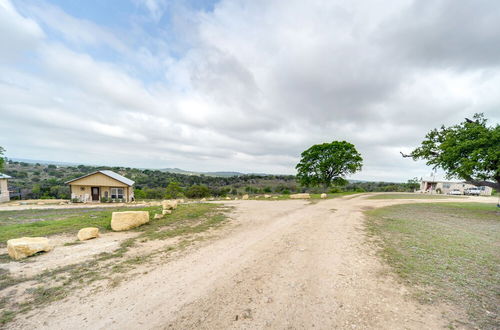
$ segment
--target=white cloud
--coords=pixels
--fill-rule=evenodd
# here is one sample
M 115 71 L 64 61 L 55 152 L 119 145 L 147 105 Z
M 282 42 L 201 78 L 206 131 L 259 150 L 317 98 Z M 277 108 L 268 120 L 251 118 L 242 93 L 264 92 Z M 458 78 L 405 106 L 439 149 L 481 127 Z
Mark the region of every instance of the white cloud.
M 439 20 L 452 3 L 442 0 L 439 4 L 404 2 L 389 6 L 384 1 L 219 1 L 212 12 L 192 10 L 149 1 L 141 2 L 155 18 L 161 33 L 160 17 L 170 10 L 168 38 L 162 38 L 162 33 L 149 34 L 146 29 L 134 29 L 133 35 L 123 38 L 88 19 L 75 18 L 51 4 L 29 7 L 25 18 L 8 2 L 1 0 L 4 9 L 0 14 L 0 31 L 12 31 L 14 49 L 0 44 L 0 53 L 8 52 L 11 59 L 27 51 L 34 54 L 21 68 L 0 64 L 0 129 L 6 133 L 0 140 L 11 157 L 30 158 L 149 167 L 179 167 L 194 170 L 237 170 L 251 172 L 292 173 L 301 151 L 313 144 L 337 139 L 352 141 L 363 154 L 365 165 L 358 179 L 403 180 L 430 172 L 425 166 L 400 157 L 399 150 L 406 151 L 417 145 L 430 128 L 458 122 L 475 112 L 484 112 L 494 122 L 498 122 L 500 70 L 494 58 L 477 57 L 477 52 L 458 54 L 452 50 L 473 42 L 487 50 L 499 42 L 498 35 L 489 31 L 495 26 L 500 31 L 500 16 L 489 10 L 487 23 L 467 28 L 468 32 L 449 40 L 452 19 Z M 496 3 L 483 1 L 478 9 L 448 11 L 461 19 L 478 16 Z M 116 60 L 99 55 L 99 47 L 110 48 L 121 55 Z M 39 27 L 58 32 L 64 38 L 56 40 Z M 440 33 L 419 35 L 416 31 L 428 31 L 430 25 Z M 426 47 L 436 44 L 438 38 L 441 50 L 426 51 Z M 410 22 L 411 12 L 423 13 L 421 18 Z
M 39 26 L 34 20 L 23 17 L 19 14 L 8 0 L 0 0 L 0 43 L 1 47 L 0 56 L 0 63 L 5 61 L 12 62 L 18 61 L 20 56 L 21 56 L 26 52 L 33 51 L 44 36 L 43 32 Z

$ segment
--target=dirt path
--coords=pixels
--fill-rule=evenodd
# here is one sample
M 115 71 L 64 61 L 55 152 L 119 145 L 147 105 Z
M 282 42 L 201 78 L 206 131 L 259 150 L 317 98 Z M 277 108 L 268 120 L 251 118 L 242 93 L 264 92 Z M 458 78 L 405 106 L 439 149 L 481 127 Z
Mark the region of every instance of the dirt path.
M 9 324 L 9 328 L 38 329 L 193 329 L 224 329 L 228 328 L 249 329 L 330 329 L 334 328 L 405 329 L 440 329 L 448 324 L 443 314 L 451 313 L 445 307 L 420 305 L 408 297 L 404 287 L 387 274 L 387 269 L 376 256 L 372 245 L 366 243 L 363 227 L 363 209 L 407 202 L 409 200 L 367 200 L 361 197 L 311 202 L 304 201 L 234 201 L 225 203 L 237 207 L 233 217 L 236 225 L 221 238 L 210 242 L 178 258 L 160 265 L 144 269 L 144 273 L 114 288 L 83 297 L 74 296 L 47 306 Z

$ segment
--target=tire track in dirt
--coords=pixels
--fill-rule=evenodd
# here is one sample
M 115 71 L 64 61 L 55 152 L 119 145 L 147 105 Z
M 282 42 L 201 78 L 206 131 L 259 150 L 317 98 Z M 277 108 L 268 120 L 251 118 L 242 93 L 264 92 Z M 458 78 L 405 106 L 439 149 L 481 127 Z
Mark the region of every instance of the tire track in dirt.
M 378 258 L 372 245 L 367 244 L 363 228 L 363 209 L 407 202 L 399 200 L 367 200 L 362 197 L 327 200 L 313 204 L 303 201 L 236 201 L 226 203 L 235 207 L 233 225 L 222 238 L 204 243 L 175 259 L 159 265 L 145 265 L 143 270 L 148 272 L 128 280 L 118 287 L 90 295 L 76 295 L 33 312 L 9 324 L 10 328 L 37 329 L 138 329 L 216 329 L 227 328 L 250 329 L 310 329 L 354 328 L 371 329 L 438 329 L 448 324 L 442 313 L 448 314 L 453 312 L 442 306 L 422 306 L 408 297 L 406 289 L 387 274 L 387 269 Z

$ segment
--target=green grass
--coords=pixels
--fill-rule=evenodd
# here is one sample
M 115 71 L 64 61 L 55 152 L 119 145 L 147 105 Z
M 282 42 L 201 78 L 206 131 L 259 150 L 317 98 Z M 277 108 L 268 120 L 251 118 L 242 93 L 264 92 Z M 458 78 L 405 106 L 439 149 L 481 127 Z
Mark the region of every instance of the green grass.
M 418 194 L 408 193 L 406 194 L 379 194 L 368 197 L 368 199 L 436 199 L 457 198 L 465 198 L 462 196 L 444 195 L 440 195 Z
M 97 227 L 103 232 L 110 230 L 110 222 L 112 212 L 120 211 L 135 210 L 155 211 L 159 207 L 133 208 L 121 208 L 93 208 L 38 210 L 0 211 L 0 246 L 5 245 L 8 239 L 17 238 L 25 236 L 47 236 L 66 233 L 76 235 L 79 229 L 86 227 Z
M 273 194 L 271 198 L 264 199 L 263 197 L 257 198 L 254 197 L 256 196 L 250 196 L 250 199 L 265 200 L 271 201 L 282 200 L 287 200 L 291 199 L 289 194 L 283 194 L 281 195 L 274 195 Z M 342 192 L 338 193 L 328 193 L 327 196 L 328 199 L 342 197 L 357 194 L 359 194 L 359 192 Z M 310 195 L 310 199 L 321 199 L 321 194 L 317 194 L 311 193 Z M 264 195 L 260 195 L 258 196 L 262 196 Z
M 498 325 L 496 318 L 500 313 L 500 211 L 494 204 L 449 202 L 445 203 L 405 204 L 367 211 L 367 231 L 380 242 L 382 255 L 395 272 L 407 283 L 414 288 L 415 294 L 422 302 L 444 301 L 465 309 L 472 327 L 488 329 Z

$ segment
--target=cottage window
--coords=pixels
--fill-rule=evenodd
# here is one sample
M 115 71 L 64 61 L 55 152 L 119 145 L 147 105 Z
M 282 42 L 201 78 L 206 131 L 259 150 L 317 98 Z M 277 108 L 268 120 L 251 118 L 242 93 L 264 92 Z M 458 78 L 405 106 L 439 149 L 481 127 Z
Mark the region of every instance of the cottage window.
M 124 189 L 122 188 L 111 188 L 111 198 L 114 199 L 122 199 L 124 194 Z
M 452 186 L 449 184 L 443 184 L 443 188 L 448 189 Z

